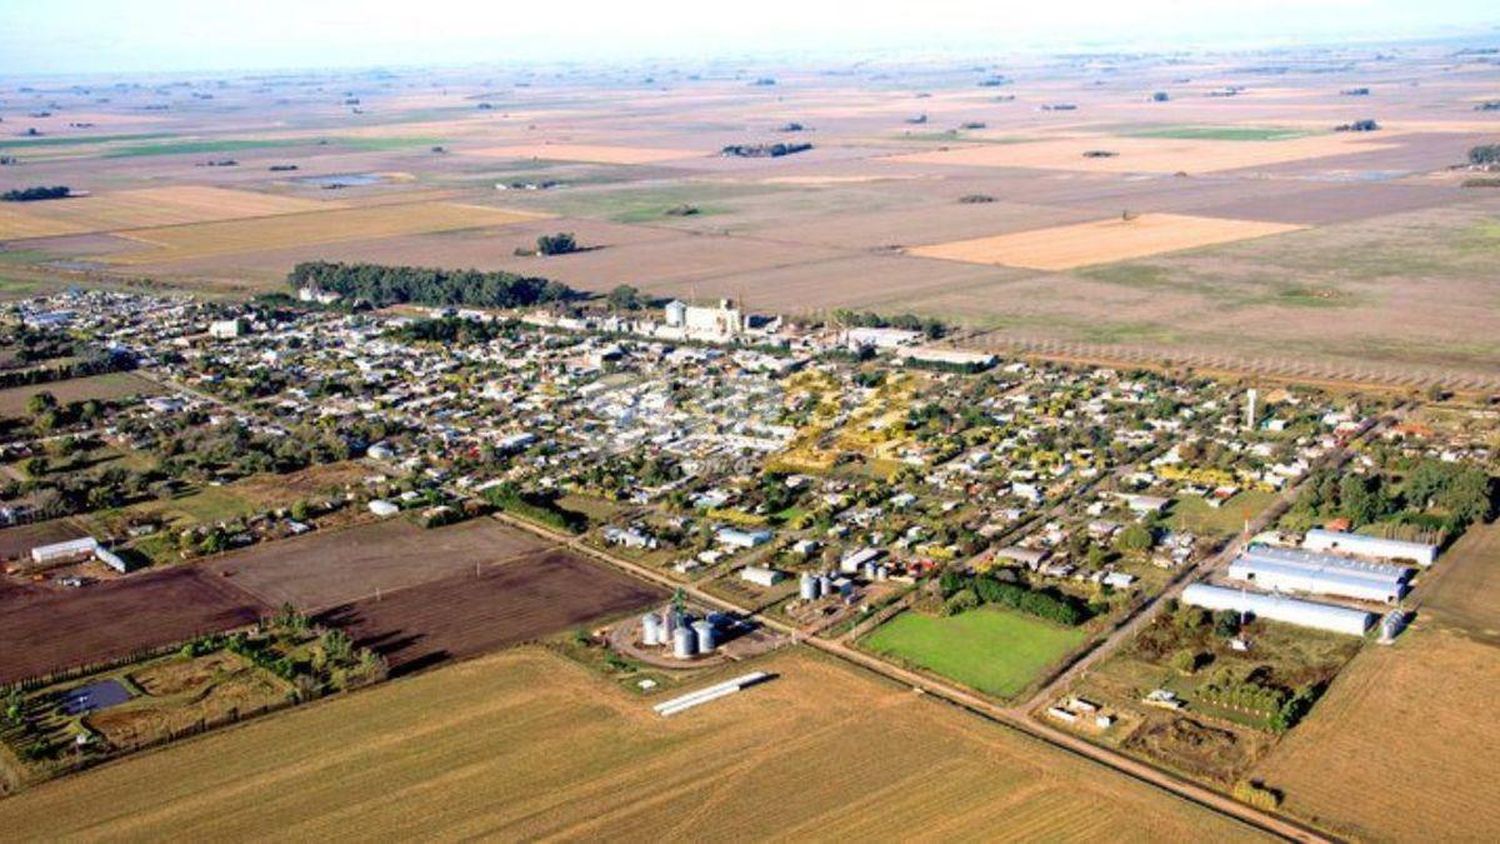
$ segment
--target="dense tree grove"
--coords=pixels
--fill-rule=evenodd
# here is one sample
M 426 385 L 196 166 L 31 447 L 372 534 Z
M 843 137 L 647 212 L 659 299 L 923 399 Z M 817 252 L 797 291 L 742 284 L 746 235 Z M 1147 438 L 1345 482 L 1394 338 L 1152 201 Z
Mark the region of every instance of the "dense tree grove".
M 1089 619 L 1089 610 L 1083 602 L 1071 596 L 1048 589 L 1032 589 L 1017 583 L 1006 582 L 990 575 L 972 575 L 949 571 L 942 574 L 939 583 L 948 606 L 960 611 L 984 603 L 992 603 L 1018 610 L 1028 614 L 1069 626 L 1075 626 Z M 951 602 L 957 596 L 958 602 Z
M 780 157 L 810 150 L 814 146 L 810 143 L 791 143 L 777 142 L 758 144 L 734 144 L 723 147 L 721 154 L 725 156 L 752 158 Z
M 337 293 L 352 300 L 363 299 L 376 306 L 409 303 L 438 306 L 521 307 L 576 298 L 578 293 L 565 285 L 539 277 L 523 276 L 501 271 L 460 270 L 315 261 L 297 264 L 287 278 L 293 289 L 308 287 Z
M 888 316 L 867 312 L 857 312 L 843 309 L 835 311 L 834 318 L 838 324 L 848 327 L 890 327 L 924 332 L 931 339 L 941 338 L 946 332 L 946 326 L 938 319 L 908 314 Z
M 462 345 L 487 342 L 502 336 L 509 336 L 517 330 L 514 323 L 475 320 L 456 317 L 447 317 L 438 319 L 417 320 L 391 331 L 389 336 L 407 342 L 432 342 Z
M 538 236 L 536 250 L 538 254 L 545 256 L 561 255 L 579 251 L 580 248 L 574 234 L 570 232 L 562 232 L 555 234 Z
M 1468 159 L 1471 164 L 1477 166 L 1500 164 L 1500 144 L 1486 144 L 1473 147 L 1469 150 Z
M 23 202 L 67 198 L 71 192 L 68 186 L 37 186 L 28 188 L 10 190 L 0 196 L 4 201 L 17 202 Z

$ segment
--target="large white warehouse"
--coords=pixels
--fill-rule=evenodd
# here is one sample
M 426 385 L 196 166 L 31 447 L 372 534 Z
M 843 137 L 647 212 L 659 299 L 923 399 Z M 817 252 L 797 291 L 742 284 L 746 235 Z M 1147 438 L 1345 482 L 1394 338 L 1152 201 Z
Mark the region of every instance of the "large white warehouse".
M 1182 602 L 1212 610 L 1231 610 L 1270 620 L 1350 635 L 1363 635 L 1374 622 L 1374 614 L 1359 610 L 1280 596 L 1195 583 L 1187 586 L 1182 595 Z
M 1407 582 L 1412 570 L 1405 567 L 1365 561 L 1301 550 L 1259 545 L 1252 545 L 1235 558 L 1229 567 L 1228 576 L 1232 579 L 1244 581 L 1266 590 L 1330 595 L 1369 601 L 1393 603 L 1403 598 L 1409 588 Z
M 1436 545 L 1374 537 L 1344 532 L 1313 529 L 1306 534 L 1302 548 L 1313 551 L 1342 553 L 1391 560 L 1409 560 L 1428 567 L 1436 560 L 1438 549 Z

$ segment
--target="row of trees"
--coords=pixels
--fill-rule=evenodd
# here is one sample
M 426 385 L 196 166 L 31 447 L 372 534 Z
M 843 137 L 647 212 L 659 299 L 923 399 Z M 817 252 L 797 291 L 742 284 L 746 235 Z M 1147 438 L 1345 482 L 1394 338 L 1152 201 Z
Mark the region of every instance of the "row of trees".
M 910 313 L 890 316 L 869 312 L 861 312 L 841 309 L 834 312 L 834 321 L 844 327 L 870 327 L 883 328 L 888 327 L 922 332 L 932 339 L 939 339 L 947 333 L 947 327 L 942 321 L 935 318 L 918 316 Z
M 723 147 L 721 154 L 725 156 L 748 158 L 774 158 L 799 153 L 812 149 L 813 145 L 809 143 L 793 143 L 778 142 L 758 144 L 734 144 Z
M 951 612 L 963 611 L 984 604 L 995 604 L 1068 626 L 1078 626 L 1091 616 L 1087 605 L 1075 597 L 1049 589 L 1033 589 L 1016 583 L 1006 582 L 988 574 L 978 575 L 947 571 L 940 576 L 939 584 L 945 599 L 945 607 Z
M 363 299 L 378 307 L 406 303 L 440 306 L 470 306 L 504 308 L 523 307 L 578 298 L 579 294 L 566 285 L 539 277 L 523 276 L 503 271 L 453 270 L 420 267 L 315 261 L 297 264 L 287 278 L 293 290 L 307 287 L 337 293 L 351 300 Z
M 1500 144 L 1486 144 L 1473 147 L 1469 150 L 1468 157 L 1470 164 L 1477 166 L 1500 164 Z
M 66 186 L 37 186 L 28 188 L 14 189 L 0 195 L 0 200 L 14 202 L 26 202 L 64 198 L 70 195 L 70 188 Z

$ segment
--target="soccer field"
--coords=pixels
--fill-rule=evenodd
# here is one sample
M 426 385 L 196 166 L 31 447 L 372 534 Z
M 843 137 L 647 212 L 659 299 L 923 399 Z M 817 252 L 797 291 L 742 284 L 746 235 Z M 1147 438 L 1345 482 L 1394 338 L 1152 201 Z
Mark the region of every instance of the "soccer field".
M 948 617 L 936 617 L 909 611 L 884 624 L 863 641 L 866 648 L 949 678 L 986 693 L 1000 697 L 1010 697 L 1024 689 L 1046 669 L 1086 639 L 1082 629 L 1062 627 L 1007 610 L 987 607 Z

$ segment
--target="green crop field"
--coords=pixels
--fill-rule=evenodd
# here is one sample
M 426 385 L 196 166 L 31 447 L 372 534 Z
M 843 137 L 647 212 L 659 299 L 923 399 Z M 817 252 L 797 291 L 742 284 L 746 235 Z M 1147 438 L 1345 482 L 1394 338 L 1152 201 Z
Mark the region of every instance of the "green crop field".
M 1128 132 L 1131 137 L 1195 140 L 1258 141 L 1271 141 L 1288 140 L 1307 136 L 1313 133 L 1302 130 L 1266 127 L 1208 126 L 1171 126 Z
M 1007 698 L 1023 690 L 1055 662 L 1082 643 L 1086 634 L 1080 629 L 1063 627 L 1007 610 L 987 607 L 943 618 L 908 611 L 878 628 L 863 641 L 866 648 L 952 679 L 989 694 Z

